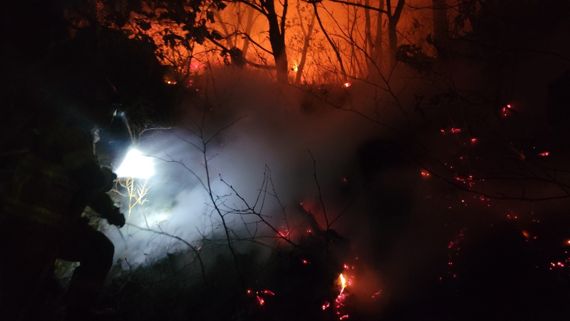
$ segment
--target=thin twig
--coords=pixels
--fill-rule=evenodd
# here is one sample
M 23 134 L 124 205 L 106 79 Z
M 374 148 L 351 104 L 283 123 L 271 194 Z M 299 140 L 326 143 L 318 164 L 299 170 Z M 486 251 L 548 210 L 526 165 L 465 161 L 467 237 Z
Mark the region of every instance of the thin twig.
M 127 223 L 124 225 L 130 226 L 139 230 L 148 232 L 153 233 L 159 235 L 166 236 L 177 240 L 188 246 L 194 253 L 199 262 L 200 267 L 203 280 L 206 284 L 207 281 L 205 267 L 199 251 L 196 247 L 186 240 L 176 235 L 165 232 L 161 230 L 157 230 L 149 228 L 142 227 L 131 223 Z

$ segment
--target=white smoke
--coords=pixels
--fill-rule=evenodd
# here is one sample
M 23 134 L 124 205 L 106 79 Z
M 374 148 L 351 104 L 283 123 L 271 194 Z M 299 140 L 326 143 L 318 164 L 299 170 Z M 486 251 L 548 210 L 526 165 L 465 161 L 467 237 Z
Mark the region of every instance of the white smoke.
M 317 193 L 313 176 L 313 165 L 309 152 L 315 157 L 324 195 L 327 201 L 334 205 L 334 186 L 342 177 L 355 171 L 350 166 L 359 143 L 378 129 L 374 124 L 350 113 L 336 110 L 314 98 L 310 112 L 302 109 L 303 102 L 313 97 L 303 96 L 299 89 L 275 84 L 265 77 L 242 73 L 224 73 L 216 74 L 216 87 L 209 86 L 206 103 L 214 107 L 202 118 L 195 101 L 188 103 L 186 115 L 174 129 L 149 131 L 140 139 L 137 146 L 144 155 L 153 159 L 155 176 L 135 179 L 135 183 L 149 188 L 144 204 L 134 207 L 127 220 L 128 225 L 120 231 L 111 227 L 105 231 L 116 246 L 116 259 L 126 259 L 130 265 L 147 264 L 188 246 L 172 236 L 179 237 L 199 248 L 203 239 L 224 238 L 220 215 L 215 209 L 208 193 L 208 182 L 212 187 L 212 196 L 223 212 L 246 207 L 241 197 L 262 212 L 275 227 L 280 228 L 288 223 L 281 207 L 284 204 L 289 220 L 298 214 L 296 206 L 304 199 L 315 197 Z M 262 224 L 255 225 L 256 217 L 228 214 L 225 218 L 236 237 L 251 235 L 253 229 L 262 237 L 274 235 L 273 231 Z M 210 180 L 206 177 L 203 142 L 210 139 L 206 153 Z M 128 212 L 127 199 L 122 199 L 122 210 Z M 353 93 L 345 91 L 339 83 L 339 91 L 350 97 Z M 232 186 L 240 194 L 238 198 L 228 185 Z M 251 230 L 246 229 L 244 223 L 250 223 Z M 137 227 L 153 230 L 154 232 L 141 230 Z

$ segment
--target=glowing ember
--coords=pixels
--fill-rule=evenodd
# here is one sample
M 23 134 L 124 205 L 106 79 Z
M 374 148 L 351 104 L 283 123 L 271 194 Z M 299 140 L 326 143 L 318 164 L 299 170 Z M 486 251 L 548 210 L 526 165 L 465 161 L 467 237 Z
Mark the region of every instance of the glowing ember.
M 462 128 L 455 127 L 451 127 L 449 129 L 443 128 L 442 128 L 439 130 L 442 135 L 452 134 L 453 135 L 461 134 L 463 132 Z
M 470 188 L 472 188 L 474 184 L 474 179 L 473 175 L 469 175 L 465 177 L 461 176 L 455 176 L 454 178 L 456 181 L 461 183 L 465 185 Z
M 260 290 L 253 291 L 252 289 L 247 289 L 246 292 L 248 296 L 252 296 L 255 295 L 255 300 L 257 304 L 261 307 L 263 307 L 266 303 L 266 297 L 272 297 L 276 295 L 275 292 L 272 291 L 268 289 Z
M 542 158 L 548 157 L 550 156 L 550 152 L 548 151 L 545 151 L 538 153 L 539 158 L 540 157 L 544 157 Z
M 570 239 L 566 239 L 568 240 L 565 240 L 564 244 L 567 246 L 570 246 Z
M 517 214 L 512 212 L 508 212 L 505 216 L 507 220 L 515 221 L 519 219 L 518 215 Z
M 371 299 L 375 300 L 376 299 L 382 294 L 382 290 L 378 290 L 371 295 Z
M 280 229 L 282 230 L 279 230 L 277 234 L 279 236 L 277 237 L 284 238 L 288 238 L 290 234 L 289 230 L 285 229 Z
M 503 118 L 507 118 L 511 116 L 514 110 L 512 105 L 511 104 L 507 104 L 500 109 L 500 113 Z
M 420 172 L 420 176 L 423 178 L 427 178 L 431 177 L 431 173 L 428 171 L 424 169 L 421 169 Z
M 310 262 L 306 259 L 302 259 L 302 264 L 304 265 L 308 265 Z
M 492 206 L 491 199 L 483 195 L 478 195 L 480 196 L 475 196 L 476 200 L 477 199 L 486 206 L 489 207 L 491 207 Z
M 446 276 L 452 279 L 456 279 L 458 277 L 455 271 L 455 262 L 459 256 L 461 252 L 462 248 L 462 244 L 465 238 L 465 231 L 462 227 L 458 232 L 454 238 L 448 242 L 447 249 L 448 247 L 448 255 L 447 266 L 448 270 Z M 442 282 L 445 276 L 440 276 L 439 279 Z
M 522 230 L 521 233 L 524 238 L 528 241 L 529 240 L 537 240 L 539 236 L 531 234 L 530 232 L 526 230 Z
M 266 289 L 265 289 L 261 291 L 262 294 L 270 296 L 275 296 L 275 293 L 273 291 Z
M 134 178 L 147 179 L 151 177 L 155 174 L 154 166 L 154 162 L 152 158 L 144 155 L 142 152 L 135 148 L 130 148 L 125 158 L 121 164 L 116 171 L 117 176 L 120 178 L 128 177 L 126 178 Z
M 473 146 L 474 145 L 478 144 L 479 140 L 477 137 L 474 137 L 470 138 L 470 142 Z
M 353 85 L 349 82 L 345 82 L 343 85 L 344 88 L 349 88 Z
M 330 303 L 328 302 L 324 302 L 321 307 L 321 308 L 324 312 L 326 310 L 330 307 Z
M 553 261 L 555 262 L 550 262 L 550 265 L 549 270 L 560 269 L 562 269 L 566 267 L 566 264 L 564 262 L 560 261 Z

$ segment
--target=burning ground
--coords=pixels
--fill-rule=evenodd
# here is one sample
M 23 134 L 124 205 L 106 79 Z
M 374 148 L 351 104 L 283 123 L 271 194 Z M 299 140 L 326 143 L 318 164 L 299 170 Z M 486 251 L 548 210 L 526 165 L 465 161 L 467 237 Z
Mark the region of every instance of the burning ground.
M 469 128 L 457 124 L 420 126 L 398 121 L 398 112 L 391 105 L 384 108 L 384 119 L 394 119 L 389 129 L 362 116 L 370 113 L 365 106 L 367 88 L 356 85 L 347 90 L 342 84 L 316 93 L 265 81 L 264 76 L 222 69 L 215 72 L 216 88 L 202 86 L 200 91 L 220 93 L 206 100 L 201 96 L 189 98 L 187 110 L 176 127 L 150 129 L 138 139 L 138 147 L 154 161 L 155 176 L 134 182 L 149 189 L 142 205 L 133 207 L 128 225 L 120 234 L 113 228 L 107 230 L 117 247 L 117 264 L 112 288 L 123 295 L 119 305 L 132 319 L 144 319 L 159 312 L 186 317 L 188 312 L 200 319 L 236 318 L 267 319 L 416 319 L 525 316 L 530 313 L 555 317 L 561 311 L 545 309 L 551 304 L 560 304 L 567 294 L 561 282 L 567 277 L 567 242 L 564 198 L 542 202 L 542 198 L 558 198 L 557 182 L 527 177 L 528 172 L 520 171 L 521 162 L 530 162 L 539 169 L 562 160 L 563 150 L 556 156 L 530 145 L 528 160 L 492 138 L 494 127 L 489 122 Z M 509 105 L 497 105 L 497 127 L 521 120 L 503 116 Z M 167 313 L 152 306 L 140 306 L 147 300 L 157 300 L 170 308 Z M 500 159 L 503 178 L 492 176 Z M 340 107 L 328 103 L 331 98 L 344 104 Z M 464 313 L 477 307 L 470 317 Z

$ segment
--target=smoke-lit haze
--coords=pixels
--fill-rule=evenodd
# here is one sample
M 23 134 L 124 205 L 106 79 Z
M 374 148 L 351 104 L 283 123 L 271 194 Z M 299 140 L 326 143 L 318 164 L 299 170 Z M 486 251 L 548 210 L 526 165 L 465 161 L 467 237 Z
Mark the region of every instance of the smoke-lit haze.
M 175 128 L 146 131 L 138 143 L 138 148 L 145 154 L 154 158 L 156 174 L 145 183 L 149 190 L 145 204 L 134 207 L 127 222 L 139 226 L 176 235 L 198 246 L 201 238 L 223 238 L 220 219 L 214 210 L 206 189 L 194 174 L 207 185 L 204 163 L 199 130 L 203 126 L 205 138 L 216 135 L 208 145 L 207 155 L 214 198 L 219 200 L 223 210 L 230 208 L 244 208 L 243 203 L 231 191 L 219 178 L 230 184 L 252 205 L 264 184 L 264 173 L 272 178 L 262 211 L 277 228 L 307 227 L 306 222 L 301 222 L 298 205 L 301 201 L 316 200 L 318 194 L 313 175 L 313 154 L 323 194 L 332 217 L 348 202 L 339 193 L 343 177 L 353 179 L 359 174 L 355 163 L 357 148 L 378 129 L 374 124 L 349 112 L 337 110 L 312 97 L 303 96 L 297 88 L 279 86 L 265 78 L 238 72 L 214 75 L 216 84 L 205 89 L 217 92 L 207 103 L 213 108 L 206 116 L 202 126 L 199 102 L 188 102 L 187 111 Z M 119 233 L 113 226 L 105 231 L 113 240 L 116 247 L 116 259 L 126 259 L 133 265 L 149 263 L 186 246 L 176 239 L 128 226 Z M 227 219 L 238 235 L 244 235 L 243 222 L 237 215 L 228 215 Z M 332 89 L 352 99 L 357 99 L 352 92 L 345 90 L 340 86 Z M 275 237 L 275 233 L 260 224 L 260 235 Z M 286 211 L 287 223 L 278 201 L 273 195 L 273 187 Z M 123 212 L 128 213 L 128 199 L 122 198 Z M 302 108 L 308 98 L 312 100 L 312 106 Z M 142 187 L 144 180 L 138 178 L 134 183 Z M 344 221 L 340 220 L 333 228 L 338 228 Z

